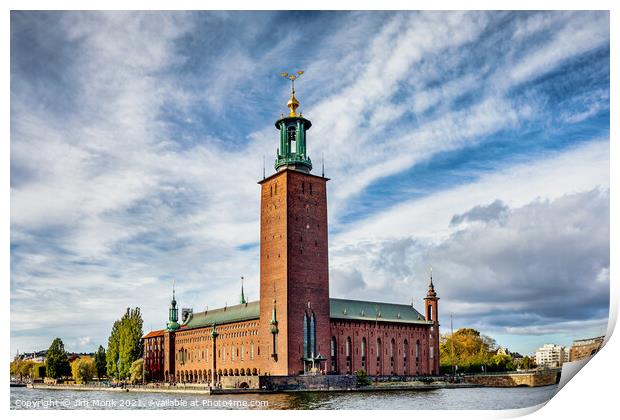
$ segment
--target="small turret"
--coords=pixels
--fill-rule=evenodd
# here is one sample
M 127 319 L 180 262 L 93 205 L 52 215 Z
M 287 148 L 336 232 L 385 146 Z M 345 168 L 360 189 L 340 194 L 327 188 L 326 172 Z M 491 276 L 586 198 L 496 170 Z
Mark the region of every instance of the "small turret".
M 436 323 L 438 322 L 438 300 L 437 293 L 435 292 L 432 275 L 432 266 L 430 269 L 430 280 L 427 293 L 424 299 L 425 303 L 426 320 Z
M 173 292 L 172 299 L 170 304 L 169 313 L 169 319 L 167 323 L 166 329 L 169 331 L 176 331 L 180 326 L 178 323 L 178 314 L 177 303 L 175 297 L 175 287 L 173 281 Z

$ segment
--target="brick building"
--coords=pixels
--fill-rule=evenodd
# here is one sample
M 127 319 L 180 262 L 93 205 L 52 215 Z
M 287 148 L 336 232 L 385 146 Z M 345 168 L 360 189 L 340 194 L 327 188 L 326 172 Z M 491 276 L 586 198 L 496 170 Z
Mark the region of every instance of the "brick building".
M 174 291 L 166 329 L 149 333 L 144 336 L 146 380 L 161 380 L 172 382 L 225 383 L 246 386 L 258 375 L 300 375 L 337 373 L 344 374 L 363 369 L 371 375 L 435 375 L 439 373 L 439 341 L 438 300 L 431 277 L 422 315 L 412 305 L 329 298 L 327 187 L 327 177 L 311 174 L 312 164 L 306 153 L 306 133 L 312 123 L 296 112 L 300 102 L 294 96 L 294 86 L 288 105 L 291 112 L 274 123 L 280 135 L 275 165 L 276 173 L 260 181 L 261 197 L 260 232 L 260 301 L 247 302 L 241 288 L 241 299 L 238 305 L 195 313 L 191 310 L 184 310 L 180 325 Z
M 592 356 L 598 352 L 602 346 L 604 341 L 605 336 L 601 336 L 593 338 L 574 340 L 570 349 L 569 361 L 576 361 L 584 358 Z

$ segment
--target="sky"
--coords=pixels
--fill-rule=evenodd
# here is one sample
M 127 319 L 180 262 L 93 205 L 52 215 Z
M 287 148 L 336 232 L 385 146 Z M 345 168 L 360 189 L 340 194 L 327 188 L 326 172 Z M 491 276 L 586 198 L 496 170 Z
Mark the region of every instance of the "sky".
M 305 70 L 295 87 L 301 113 L 312 122 L 306 145 L 317 175 L 323 158 L 328 184 L 330 296 L 422 305 L 432 267 L 443 333 L 449 331 L 451 313 L 455 328 L 473 327 L 514 351 L 530 354 L 547 342 L 569 345 L 573 340 L 604 334 L 609 310 L 610 165 L 609 12 L 11 12 L 11 17 L 11 193 L 11 353 L 44 349 L 59 336 L 69 351 L 93 351 L 107 340 L 112 324 L 129 307 L 141 307 L 145 330 L 164 328 L 174 281 L 179 305 L 198 311 L 238 303 L 241 275 L 249 301 L 259 297 L 259 186 L 264 164 L 271 175 L 279 136 L 273 124 L 285 110 L 291 86 L 279 73 Z

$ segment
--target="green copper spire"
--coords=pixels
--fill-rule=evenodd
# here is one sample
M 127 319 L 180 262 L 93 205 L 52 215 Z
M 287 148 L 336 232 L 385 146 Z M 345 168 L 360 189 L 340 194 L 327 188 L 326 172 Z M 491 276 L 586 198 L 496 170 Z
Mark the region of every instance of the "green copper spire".
M 247 303 L 246 299 L 244 295 L 243 282 L 244 278 L 242 275 L 241 280 L 241 293 L 240 304 L 247 304 Z
M 292 90 L 291 97 L 287 105 L 290 110 L 289 115 L 278 120 L 275 124 L 276 128 L 280 131 L 280 146 L 277 151 L 277 157 L 275 163 L 275 169 L 279 170 L 287 168 L 291 168 L 303 171 L 308 173 L 312 168 L 312 164 L 310 159 L 306 154 L 306 132 L 311 126 L 311 122 L 303 117 L 301 113 L 297 114 L 297 109 L 300 104 L 295 96 L 294 81 L 302 75 L 304 71 L 298 71 L 297 74 L 290 75 L 287 73 L 280 74 L 284 77 L 291 80 L 292 84 Z
M 175 297 L 175 286 L 173 281 L 173 294 L 169 310 L 169 319 L 167 323 L 166 329 L 169 331 L 176 331 L 180 326 L 178 323 L 178 314 L 177 303 Z

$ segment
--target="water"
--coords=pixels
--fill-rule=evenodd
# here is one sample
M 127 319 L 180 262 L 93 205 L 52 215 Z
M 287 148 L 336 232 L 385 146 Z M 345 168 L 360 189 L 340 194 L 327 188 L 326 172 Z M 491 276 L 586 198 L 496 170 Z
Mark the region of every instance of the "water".
M 11 388 L 11 409 L 423 409 L 427 410 L 442 409 L 514 409 L 528 407 L 548 401 L 556 393 L 557 385 L 533 388 L 474 388 L 403 391 L 351 392 L 304 392 L 284 394 L 207 395 L 201 394 L 137 393 L 122 393 L 107 391 L 87 391 L 49 390 L 18 388 Z

